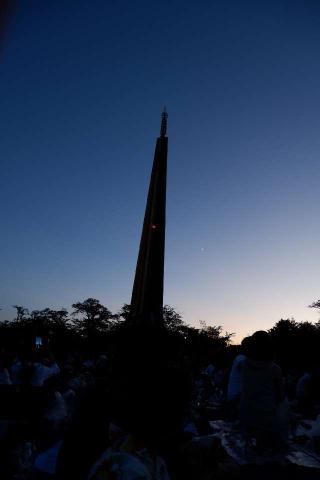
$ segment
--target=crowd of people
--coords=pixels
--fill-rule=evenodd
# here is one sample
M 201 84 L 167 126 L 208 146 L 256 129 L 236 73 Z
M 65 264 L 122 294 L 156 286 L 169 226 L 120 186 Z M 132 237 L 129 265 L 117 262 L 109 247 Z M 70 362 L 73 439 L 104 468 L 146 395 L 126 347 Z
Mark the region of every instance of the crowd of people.
M 3 349 L 0 360 L 0 443 L 0 477 L 4 479 L 55 479 L 60 480 L 139 479 L 214 478 L 223 455 L 212 432 L 210 422 L 220 420 L 233 423 L 256 452 L 286 450 L 289 439 L 296 433 L 300 420 L 320 420 L 320 380 L 319 369 L 313 366 L 283 371 L 276 361 L 276 356 L 270 334 L 260 331 L 242 341 L 241 347 L 233 349 L 234 354 L 216 362 L 214 351 L 211 358 L 195 359 L 180 352 L 170 356 L 167 347 L 168 339 L 133 333 L 112 351 L 57 353 L 55 359 L 48 345 L 35 345 L 30 352 L 14 352 Z M 199 445 L 210 445 L 206 459 L 206 470 L 214 476 L 201 477 L 204 459 L 199 459 Z M 318 431 L 314 429 L 315 453 L 320 436 L 320 421 Z

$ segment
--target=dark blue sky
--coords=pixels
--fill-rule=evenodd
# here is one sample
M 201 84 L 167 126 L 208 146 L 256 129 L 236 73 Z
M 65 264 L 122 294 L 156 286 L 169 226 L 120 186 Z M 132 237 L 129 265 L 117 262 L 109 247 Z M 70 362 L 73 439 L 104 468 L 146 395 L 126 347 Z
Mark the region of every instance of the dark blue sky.
M 13 318 L 12 305 L 18 303 L 30 308 L 70 306 L 72 302 L 94 295 L 114 311 L 130 297 L 155 141 L 159 129 L 161 108 L 166 104 L 169 114 L 169 153 L 165 301 L 179 309 L 187 321 L 195 323 L 200 319 L 236 332 L 239 337 L 258 328 L 266 328 L 281 317 L 316 320 L 316 314 L 306 306 L 319 296 L 320 201 L 319 174 L 320 136 L 320 5 L 316 0 L 220 1 L 125 1 L 85 0 L 45 2 L 40 0 L 20 0 L 12 17 L 1 60 L 1 241 L 1 318 Z

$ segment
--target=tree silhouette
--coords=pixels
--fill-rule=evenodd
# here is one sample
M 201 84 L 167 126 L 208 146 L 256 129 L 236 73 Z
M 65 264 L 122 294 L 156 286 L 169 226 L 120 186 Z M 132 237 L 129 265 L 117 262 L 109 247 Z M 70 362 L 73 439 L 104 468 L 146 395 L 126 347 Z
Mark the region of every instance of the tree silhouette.
M 97 334 L 106 333 L 110 328 L 111 321 L 114 317 L 110 310 L 99 302 L 99 300 L 93 298 L 89 298 L 81 302 L 79 302 L 72 304 L 73 310 L 72 315 L 75 316 L 80 314 L 81 318 L 76 318 L 73 322 L 77 332 L 84 337 L 91 337 Z
M 15 320 L 18 322 L 24 321 L 29 314 L 29 313 L 28 309 L 27 309 L 22 306 L 16 305 L 12 306 L 16 309 L 16 316 Z
M 319 351 L 318 347 L 320 340 L 320 323 L 302 322 L 298 322 L 293 319 L 280 319 L 269 331 L 272 337 L 274 343 L 275 351 L 277 355 L 277 361 L 281 364 L 283 368 L 296 367 L 306 368 L 319 362 Z
M 183 320 L 181 314 L 177 312 L 174 308 L 166 304 L 163 308 L 163 315 L 164 325 L 169 331 L 174 332 L 182 331 L 186 325 Z M 119 322 L 121 318 L 122 322 L 128 320 L 130 316 L 130 311 L 131 307 L 130 304 L 125 303 L 120 310 L 115 316 Z
M 164 324 L 166 328 L 170 331 L 177 332 L 182 331 L 183 329 L 186 325 L 180 313 L 178 312 L 172 307 L 168 305 L 164 305 L 163 310 L 163 314 Z
M 201 328 L 199 333 L 205 336 L 214 341 L 218 341 L 219 343 L 224 345 L 226 346 L 230 344 L 231 339 L 234 334 L 235 333 L 230 333 L 226 332 L 224 335 L 222 331 L 222 326 L 207 325 L 205 321 L 200 321 Z
M 129 319 L 131 307 L 130 304 L 124 303 L 120 310 L 117 314 L 118 320 L 122 319 L 122 321 L 128 320 Z
M 308 306 L 311 308 L 316 308 L 320 309 L 320 299 L 314 302 L 310 305 Z

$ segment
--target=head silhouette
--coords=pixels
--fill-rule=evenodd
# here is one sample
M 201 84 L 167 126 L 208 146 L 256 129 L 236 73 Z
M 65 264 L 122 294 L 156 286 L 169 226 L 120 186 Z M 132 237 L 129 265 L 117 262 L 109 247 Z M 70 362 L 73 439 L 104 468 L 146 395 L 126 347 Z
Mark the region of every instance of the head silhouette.
M 250 338 L 246 346 L 247 352 L 247 356 L 252 359 L 262 361 L 272 361 L 274 356 L 274 351 L 271 336 L 265 331 L 256 331 Z
M 250 345 L 250 341 L 251 337 L 244 337 L 241 343 L 241 353 L 245 355 L 249 354 L 248 353 L 248 350 Z

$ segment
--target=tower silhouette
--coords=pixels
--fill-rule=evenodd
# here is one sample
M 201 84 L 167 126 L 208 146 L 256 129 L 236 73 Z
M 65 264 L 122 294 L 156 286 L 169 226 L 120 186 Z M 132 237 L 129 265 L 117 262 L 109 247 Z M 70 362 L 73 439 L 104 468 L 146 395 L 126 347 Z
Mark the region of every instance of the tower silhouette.
M 157 139 L 145 213 L 138 257 L 131 300 L 130 321 L 141 324 L 146 322 L 149 326 L 154 325 L 163 325 L 163 296 L 164 274 L 165 236 L 166 204 L 167 151 L 168 147 L 168 139 L 166 135 L 168 114 L 164 108 L 161 122 L 160 135 Z

